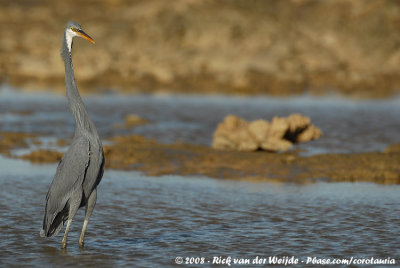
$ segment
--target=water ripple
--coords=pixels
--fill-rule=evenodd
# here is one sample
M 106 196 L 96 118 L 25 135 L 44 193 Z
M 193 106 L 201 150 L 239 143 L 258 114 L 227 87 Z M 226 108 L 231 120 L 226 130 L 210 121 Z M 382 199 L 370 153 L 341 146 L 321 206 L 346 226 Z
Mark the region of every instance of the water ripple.
M 110 171 L 106 172 L 104 180 L 100 186 L 98 203 L 87 232 L 86 248 L 80 250 L 77 243 L 83 219 L 83 211 L 79 212 L 71 228 L 68 249 L 64 251 L 60 250 L 61 233 L 54 239 L 39 238 L 39 230 L 42 218 L 45 193 L 52 176 L 44 169 L 29 175 L 1 175 L 0 206 L 2 216 L 0 220 L 0 258 L 3 264 L 26 263 L 35 266 L 66 266 L 85 265 L 107 267 L 120 265 L 149 266 L 172 266 L 175 256 L 202 256 L 209 257 L 222 255 L 243 257 L 279 255 L 310 256 L 372 256 L 376 257 L 399 256 L 400 210 L 398 198 L 400 187 L 358 183 L 317 184 L 304 186 L 287 184 L 278 186 L 266 183 L 254 183 L 223 181 L 204 178 L 169 176 L 158 178 L 146 177 L 138 173 Z

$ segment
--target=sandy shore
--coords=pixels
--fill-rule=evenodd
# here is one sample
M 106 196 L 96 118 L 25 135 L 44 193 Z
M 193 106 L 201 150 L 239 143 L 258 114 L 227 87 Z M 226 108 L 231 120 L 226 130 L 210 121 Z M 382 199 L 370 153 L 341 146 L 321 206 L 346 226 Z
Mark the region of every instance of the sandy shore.
M 31 90 L 51 90 L 64 91 L 64 72 L 60 54 L 61 39 L 66 22 L 73 19 L 81 23 L 86 31 L 97 41 L 94 46 L 81 39 L 75 43 L 74 62 L 79 89 L 88 92 L 114 90 L 122 92 L 162 92 L 289 95 L 308 93 L 319 95 L 334 92 L 357 98 L 380 98 L 399 93 L 400 83 L 398 72 L 400 64 L 399 29 L 400 7 L 395 0 L 359 1 L 344 0 L 330 1 L 307 0 L 264 1 L 228 0 L 127 1 L 121 0 L 85 1 L 70 0 L 52 1 L 2 1 L 0 3 L 0 77 L 12 85 Z

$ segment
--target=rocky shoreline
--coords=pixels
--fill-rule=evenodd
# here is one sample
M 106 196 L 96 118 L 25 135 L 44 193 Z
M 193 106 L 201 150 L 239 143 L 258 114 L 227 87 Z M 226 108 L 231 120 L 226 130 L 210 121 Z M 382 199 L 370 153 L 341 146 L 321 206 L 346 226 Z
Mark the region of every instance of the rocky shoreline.
M 88 93 L 112 90 L 125 93 L 139 92 L 146 93 L 162 92 L 208 94 L 263 94 L 282 96 L 310 93 L 316 95 L 335 93 L 357 98 L 385 98 L 399 93 L 400 85 L 398 70 L 400 65 L 399 32 L 400 7 L 396 1 L 360 1 L 340 0 L 336 1 L 302 0 L 268 1 L 225 0 L 213 1 L 191 0 L 164 1 L 160 0 L 137 1 L 110 0 L 97 2 L 72 0 L 50 1 L 0 1 L 0 78 L 13 86 L 29 90 L 39 89 L 64 92 L 64 72 L 60 54 L 62 31 L 67 21 L 73 19 L 81 23 L 90 35 L 97 41 L 95 45 L 77 41 L 79 48 L 74 53 L 74 62 L 79 89 Z

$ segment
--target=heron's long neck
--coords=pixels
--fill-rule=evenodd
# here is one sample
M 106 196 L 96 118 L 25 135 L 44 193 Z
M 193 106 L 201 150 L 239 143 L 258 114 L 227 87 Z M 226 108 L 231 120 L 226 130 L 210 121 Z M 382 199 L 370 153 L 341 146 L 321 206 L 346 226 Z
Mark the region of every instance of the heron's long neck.
M 66 38 L 64 38 L 62 52 L 62 56 L 64 60 L 65 64 L 65 75 L 66 91 L 66 95 L 68 99 L 69 107 L 74 117 L 75 121 L 75 135 L 83 134 L 86 135 L 94 135 L 98 137 L 97 131 L 95 126 L 89 116 L 85 106 L 80 95 L 75 81 L 71 55 L 71 48 L 72 44 L 67 44 Z

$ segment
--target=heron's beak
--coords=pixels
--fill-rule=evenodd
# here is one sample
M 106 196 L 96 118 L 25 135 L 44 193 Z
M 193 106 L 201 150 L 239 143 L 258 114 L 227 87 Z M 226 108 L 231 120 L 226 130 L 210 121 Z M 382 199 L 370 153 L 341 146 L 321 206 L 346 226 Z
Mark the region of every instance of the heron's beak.
M 91 37 L 82 30 L 74 30 L 73 28 L 74 33 L 75 32 L 82 37 L 94 44 L 95 42 Z

